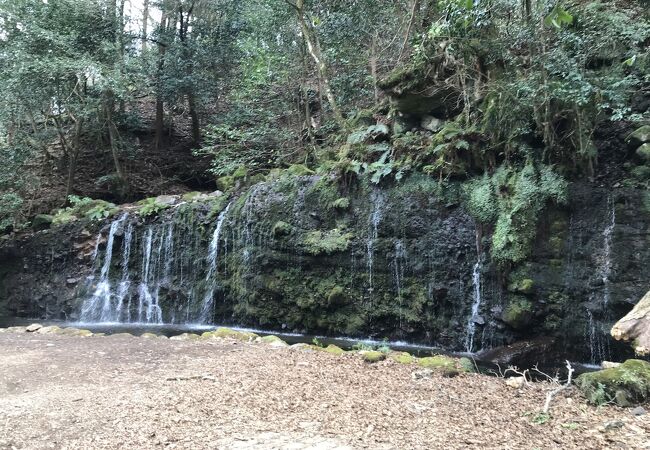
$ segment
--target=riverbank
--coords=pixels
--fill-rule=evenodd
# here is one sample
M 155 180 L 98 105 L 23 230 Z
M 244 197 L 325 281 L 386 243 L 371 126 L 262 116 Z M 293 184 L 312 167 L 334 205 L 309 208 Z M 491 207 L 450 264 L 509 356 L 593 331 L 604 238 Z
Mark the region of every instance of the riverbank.
M 502 379 L 474 374 L 463 374 L 450 378 L 438 373 L 417 380 L 412 374 L 422 370 L 419 366 L 400 364 L 389 358 L 374 364 L 365 363 L 358 354 L 335 355 L 323 352 L 225 339 L 194 340 L 144 339 L 124 335 L 83 337 L 52 334 L 1 333 L 0 346 L 0 448 L 220 448 L 229 449 L 314 448 L 323 449 L 346 448 L 398 449 L 439 448 L 647 448 L 650 424 L 647 416 L 634 417 L 628 409 L 587 406 L 577 392 L 571 389 L 554 401 L 550 419 L 538 417 L 549 385 L 537 382 L 521 389 L 511 388 Z

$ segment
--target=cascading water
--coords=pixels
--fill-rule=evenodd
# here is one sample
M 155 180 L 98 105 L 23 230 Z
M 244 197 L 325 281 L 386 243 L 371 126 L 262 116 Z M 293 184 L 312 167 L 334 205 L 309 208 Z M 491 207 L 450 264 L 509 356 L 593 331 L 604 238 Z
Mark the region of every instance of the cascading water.
M 481 283 L 481 277 L 483 261 L 483 255 L 481 251 L 480 238 L 480 232 L 477 230 L 476 240 L 477 244 L 477 261 L 474 266 L 472 274 L 473 294 L 473 300 L 470 317 L 468 319 L 466 327 L 465 350 L 468 354 L 473 352 L 477 321 L 479 320 L 479 314 L 481 307 L 482 300 Z
M 84 300 L 80 314 L 80 321 L 89 323 L 186 324 L 204 324 L 211 321 L 212 299 L 217 286 L 216 276 L 222 233 L 230 206 L 219 214 L 210 245 L 206 245 L 201 223 L 195 220 L 196 216 L 193 212 L 172 211 L 163 221 L 143 226 L 138 224 L 137 216 L 125 213 L 111 223 L 103 246 L 105 232 L 98 235 L 93 261 L 94 275 L 88 278 L 89 296 Z M 121 267 L 121 273 L 114 273 L 113 266 Z
M 208 269 L 206 277 L 207 286 L 206 293 L 204 297 L 199 320 L 202 323 L 207 323 L 211 321 L 210 317 L 212 312 L 214 301 L 214 292 L 217 286 L 216 279 L 219 251 L 219 246 L 223 225 L 227 216 L 232 203 L 229 203 L 226 208 L 222 211 L 218 217 L 217 223 L 210 245 L 207 259 Z
M 366 244 L 367 254 L 366 258 L 367 262 L 368 278 L 368 291 L 372 300 L 374 288 L 373 280 L 374 270 L 374 247 L 378 237 L 378 227 L 382 219 L 385 200 L 383 193 L 375 189 L 371 194 L 370 198 L 373 208 L 369 218 L 369 235 Z
M 607 224 L 603 230 L 602 234 L 603 240 L 603 250 L 600 259 L 598 274 L 602 282 L 602 294 L 596 298 L 593 299 L 596 307 L 601 313 L 601 320 L 597 320 L 594 316 L 594 312 L 587 309 L 588 322 L 587 335 L 589 341 L 591 358 L 591 363 L 595 364 L 610 358 L 610 352 L 607 329 L 611 320 L 611 314 L 608 308 L 611 298 L 611 284 L 610 280 L 613 264 L 612 259 L 613 237 L 614 230 L 616 226 L 616 213 L 613 198 L 610 194 L 607 198 Z
M 110 279 L 109 278 L 110 273 L 115 235 L 126 219 L 128 215 L 124 214 L 111 223 L 107 240 L 106 251 L 101 269 L 98 283 L 93 293 L 83 304 L 81 310 L 81 320 L 86 321 L 94 321 L 107 322 L 115 320 L 114 313 L 113 298 Z M 97 240 L 97 244 L 92 258 L 97 258 L 99 243 L 101 239 L 101 234 Z
M 405 274 L 405 267 L 407 258 L 405 248 L 401 240 L 397 240 L 395 243 L 393 264 L 393 273 L 396 291 L 398 299 L 399 309 L 399 331 L 403 330 L 403 306 L 402 287 Z

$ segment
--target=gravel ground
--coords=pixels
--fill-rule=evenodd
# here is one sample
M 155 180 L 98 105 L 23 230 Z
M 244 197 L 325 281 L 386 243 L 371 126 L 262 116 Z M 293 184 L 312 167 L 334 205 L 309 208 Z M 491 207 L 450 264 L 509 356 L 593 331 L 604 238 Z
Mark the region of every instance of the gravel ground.
M 520 390 L 506 386 L 502 379 L 472 374 L 446 378 L 434 373 L 433 378 L 414 380 L 412 374 L 418 366 L 396 364 L 391 359 L 375 364 L 364 363 L 357 355 L 336 356 L 325 353 L 219 339 L 194 341 L 137 338 L 128 336 L 86 337 L 3 332 L 0 336 L 0 449 L 24 448 L 111 449 L 121 448 L 248 449 L 467 449 L 650 448 L 650 414 L 634 417 L 629 410 L 609 406 L 598 408 L 585 405 L 578 393 L 571 390 L 554 400 L 551 419 L 542 424 L 533 421 L 550 385 L 541 382 Z

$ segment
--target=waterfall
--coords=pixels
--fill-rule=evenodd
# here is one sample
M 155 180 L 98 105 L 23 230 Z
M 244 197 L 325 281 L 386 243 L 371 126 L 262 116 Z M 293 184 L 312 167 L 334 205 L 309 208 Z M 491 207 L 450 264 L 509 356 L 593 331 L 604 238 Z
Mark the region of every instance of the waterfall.
M 369 235 L 366 242 L 367 256 L 368 284 L 368 291 L 372 299 L 374 289 L 373 279 L 374 271 L 374 248 L 378 235 L 378 228 L 383 216 L 383 209 L 385 200 L 382 191 L 374 190 L 371 195 L 370 198 L 373 208 L 369 218 Z
M 202 323 L 207 323 L 211 321 L 211 314 L 214 302 L 214 292 L 216 288 L 216 277 L 219 252 L 219 244 L 221 236 L 222 228 L 232 203 L 229 203 L 225 209 L 219 214 L 217 222 L 210 245 L 207 259 L 208 269 L 206 277 L 207 286 L 206 293 L 204 297 L 199 320 Z
M 479 319 L 479 314 L 482 300 L 481 289 L 481 276 L 483 260 L 483 256 L 480 247 L 480 234 L 477 229 L 476 239 L 477 245 L 477 260 L 473 268 L 472 276 L 473 292 L 473 301 L 471 310 L 471 314 L 467 322 L 466 328 L 465 349 L 466 353 L 472 353 L 474 345 L 474 341 L 476 330 L 476 324 Z
M 143 323 L 156 323 L 163 324 L 162 310 L 159 304 L 159 285 L 157 277 L 158 271 L 156 270 L 164 240 L 164 234 L 160 237 L 159 246 L 154 249 L 154 239 L 153 226 L 148 226 L 142 248 L 143 252 L 143 260 L 141 276 L 141 281 L 138 290 L 138 322 Z M 154 265 L 154 270 L 152 270 L 152 262 Z M 154 257 L 152 259 L 152 248 Z
M 106 251 L 100 272 L 98 283 L 92 295 L 83 303 L 80 316 L 82 321 L 94 321 L 107 322 L 115 320 L 113 316 L 113 302 L 111 284 L 109 277 L 112 259 L 114 239 L 116 233 L 127 218 L 127 214 L 123 214 L 111 223 L 107 240 Z M 98 249 L 101 236 L 100 232 L 93 257 L 98 258 Z M 90 280 L 94 280 L 93 276 Z
M 602 233 L 603 243 L 603 247 L 598 274 L 602 282 L 602 294 L 595 302 L 602 314 L 600 321 L 595 318 L 593 312 L 587 308 L 588 323 L 587 328 L 587 334 L 589 341 L 590 348 L 591 362 L 595 364 L 610 358 L 610 353 L 607 329 L 611 320 L 611 314 L 608 308 L 611 298 L 611 284 L 610 280 L 613 264 L 612 260 L 613 234 L 616 224 L 615 205 L 611 193 L 607 198 L 607 208 L 606 225 Z
M 399 323 L 399 332 L 403 329 L 402 323 L 403 315 L 403 308 L 402 287 L 405 273 L 406 253 L 404 246 L 401 240 L 397 240 L 395 243 L 393 265 L 393 272 L 396 291 L 398 298 L 399 313 L 398 317 Z

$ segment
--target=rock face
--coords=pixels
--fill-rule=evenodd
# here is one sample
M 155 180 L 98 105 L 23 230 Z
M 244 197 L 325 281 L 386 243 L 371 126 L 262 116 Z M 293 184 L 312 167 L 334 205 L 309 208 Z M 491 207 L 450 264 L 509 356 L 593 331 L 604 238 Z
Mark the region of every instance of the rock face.
M 110 292 L 111 309 L 119 320 L 176 323 L 208 322 L 316 334 L 398 339 L 463 351 L 487 349 L 542 338 L 554 344 L 542 352 L 596 363 L 629 350 L 623 344 L 619 350 L 608 332 L 616 318 L 625 315 L 650 284 L 646 261 L 650 260 L 650 215 L 644 205 L 644 191 L 631 189 L 608 190 L 587 184 L 571 184 L 568 207 L 547 210 L 540 219 L 532 258 L 506 272 L 490 262 L 490 229 L 479 226 L 461 205 L 461 186 L 452 185 L 442 194 L 436 181 L 424 176 L 411 176 L 398 183 L 375 186 L 366 182 L 345 185 L 325 176 L 287 176 L 257 184 L 238 195 L 185 203 L 164 211 L 157 217 L 143 218 L 133 214 L 115 216 L 102 223 L 79 221 L 18 238 L 0 246 L 0 316 L 78 320 L 94 296 Z M 101 320 L 103 311 L 101 307 L 88 317 Z
M 611 331 L 611 335 L 617 340 L 631 342 L 636 353 L 642 356 L 647 356 L 650 352 L 650 290 L 626 316 L 619 320 L 614 326 Z

